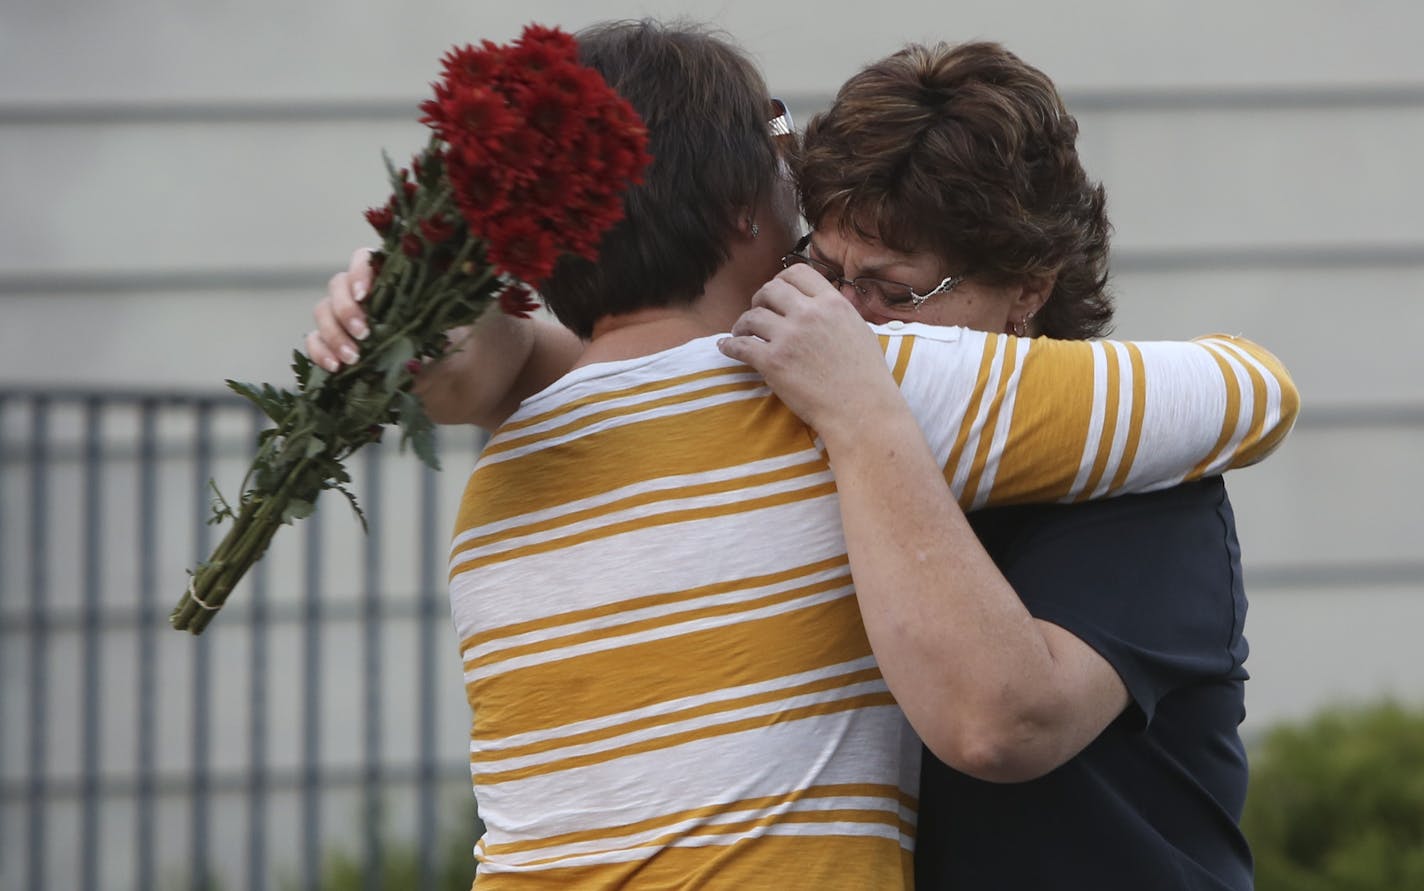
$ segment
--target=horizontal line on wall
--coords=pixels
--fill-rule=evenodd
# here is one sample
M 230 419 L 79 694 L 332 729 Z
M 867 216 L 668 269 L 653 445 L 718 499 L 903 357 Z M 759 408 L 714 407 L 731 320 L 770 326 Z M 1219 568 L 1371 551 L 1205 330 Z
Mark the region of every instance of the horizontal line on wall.
M 318 602 L 319 622 L 345 624 L 370 620 L 383 623 L 394 621 L 412 622 L 433 621 L 445 618 L 448 608 L 443 589 L 436 595 L 423 597 L 414 593 L 402 596 L 386 594 L 381 596 L 374 611 L 368 612 L 368 603 L 348 593 L 339 599 L 327 597 Z M 168 620 L 173 605 L 166 603 L 152 608 L 105 606 L 93 614 L 93 619 L 104 632 L 123 630 L 132 631 L 143 625 L 170 634 L 181 633 L 170 628 Z M 51 632 L 78 632 L 84 629 L 91 616 L 79 607 L 49 608 L 39 623 L 27 612 L 8 610 L 9 614 L 0 617 L 0 632 L 25 635 L 41 624 Z M 277 602 L 270 594 L 260 623 L 262 627 L 304 624 L 310 617 L 309 604 L 299 592 Z M 230 628 L 255 629 L 259 624 L 251 602 L 252 593 L 239 591 L 239 597 L 229 606 L 225 605 L 216 621 Z M 176 588 L 172 600 L 175 604 L 182 590 Z
M 198 102 L 180 101 L 111 102 L 6 103 L 0 106 L 0 126 L 94 126 L 117 125 L 295 123 L 351 123 L 406 120 L 414 122 L 419 118 L 419 100 L 296 100 L 287 102 L 271 100 Z
M 194 269 L 69 272 L 0 273 L 0 296 L 22 294 L 45 295 L 115 295 L 195 292 L 312 290 L 317 297 L 337 267 L 295 267 L 232 269 Z
M 338 265 L 320 267 L 222 268 L 205 269 L 0 272 L 0 297 L 22 295 L 105 295 L 306 290 L 318 295 Z M 1126 248 L 1113 252 L 1113 273 L 1174 272 L 1207 272 L 1256 269 L 1305 270 L 1403 269 L 1424 268 L 1424 244 L 1411 243 L 1383 244 L 1332 244 L 1272 246 L 1217 246 L 1178 248 Z
M 1179 248 L 1128 248 L 1112 251 L 1112 269 L 1114 273 L 1171 272 L 1206 272 L 1259 269 L 1299 270 L 1396 269 L 1424 268 L 1424 244 L 1379 244 L 1254 245 Z
M 424 766 L 418 763 L 390 764 L 382 761 L 377 767 L 381 787 L 421 784 L 428 776 L 438 782 L 453 785 L 460 782 L 467 790 L 470 778 L 468 767 L 458 764 L 458 758 L 434 761 Z M 81 777 L 27 778 L 8 780 L 0 788 L 0 800 L 10 805 L 27 800 L 32 791 L 39 791 L 46 802 L 80 799 L 88 793 Z M 319 796 L 337 789 L 365 786 L 371 777 L 366 766 L 331 766 L 319 765 L 314 769 Z M 270 799 L 280 795 L 303 795 L 302 785 L 310 775 L 302 766 L 266 767 L 261 773 L 265 795 Z M 255 789 L 252 767 L 242 770 L 216 770 L 205 773 L 204 782 L 211 793 L 219 795 L 247 795 Z M 123 776 L 100 776 L 95 792 L 100 799 L 135 798 L 140 794 L 139 778 L 130 774 Z M 185 774 L 165 771 L 153 776 L 151 793 L 163 797 L 191 795 L 194 784 L 191 772 Z
M 1065 102 L 1073 112 L 1087 111 L 1262 110 L 1400 109 L 1424 107 L 1424 84 L 1400 83 L 1394 84 L 1331 85 L 1227 86 L 1206 88 L 1174 87 L 1128 89 L 1064 90 Z
M 1274 566 L 1246 567 L 1244 574 L 1248 590 L 1275 589 L 1306 589 L 1313 590 L 1419 586 L 1424 590 L 1424 561 L 1370 561 L 1354 563 L 1326 564 L 1307 564 L 1296 566 Z
M 1424 428 L 1424 405 L 1412 403 L 1396 403 L 1392 404 L 1321 406 L 1306 405 L 1300 412 L 1295 430 L 1334 431 L 1357 431 L 1362 429 L 1403 428 Z
M 323 99 L 208 101 L 189 100 L 14 102 L 0 104 L 0 126 L 84 126 L 173 124 L 333 123 L 417 120 L 420 99 Z M 1065 89 L 1065 101 L 1074 112 L 1147 112 L 1201 110 L 1244 111 L 1424 108 L 1424 84 L 1408 83 L 1348 85 L 1283 85 Z M 798 111 L 826 108 L 834 98 L 832 92 L 781 93 L 785 101 Z

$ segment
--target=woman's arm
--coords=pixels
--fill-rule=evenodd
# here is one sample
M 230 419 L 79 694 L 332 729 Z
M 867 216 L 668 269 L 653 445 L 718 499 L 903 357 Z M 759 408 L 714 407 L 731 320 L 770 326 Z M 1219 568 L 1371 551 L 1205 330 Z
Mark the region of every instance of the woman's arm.
M 851 306 L 816 275 L 793 267 L 763 289 L 722 346 L 727 355 L 757 367 L 781 399 L 820 434 L 836 476 L 850 561 L 866 630 L 888 685 L 927 745 L 942 759 L 963 772 L 992 781 L 1020 781 L 1041 775 L 1075 755 L 1105 728 L 1129 701 L 1123 682 L 1098 652 L 1060 627 L 1033 618 L 979 543 L 945 482 L 947 477 L 967 506 L 984 493 L 1011 500 L 1052 500 L 1045 495 L 1072 496 L 1074 484 L 1090 498 L 1125 487 L 1154 488 L 1227 464 L 1257 461 L 1282 439 L 1294 418 L 1296 396 L 1281 368 L 1277 418 L 1268 422 L 1265 401 L 1244 416 L 1242 399 L 1222 396 L 1229 370 L 1200 362 L 1185 378 L 1173 371 L 1154 375 L 1170 384 L 1162 393 L 1147 387 L 1145 370 L 1127 391 L 1128 408 L 1096 398 L 1094 357 L 1077 348 L 1041 351 L 1021 393 L 1010 382 L 1009 360 L 988 352 L 1006 346 L 966 337 L 972 355 L 964 365 L 966 381 L 944 381 L 940 430 L 961 430 L 946 462 L 935 455 L 888 367 L 880 342 Z M 1145 474 L 1134 471 L 1133 456 L 1118 450 L 1118 468 L 1099 484 L 1106 471 L 1096 456 L 1114 451 L 1103 443 L 1108 414 L 1129 419 L 1122 433 L 1150 456 Z M 1196 388 L 1222 397 L 1178 409 L 1176 396 Z M 1164 400 L 1170 412 L 1148 424 L 1148 412 Z M 963 420 L 976 418 L 982 449 L 969 447 L 976 425 Z M 1200 354 L 1202 347 L 1167 352 L 1169 358 Z M 1009 426 L 1016 410 L 1028 419 L 1016 429 Z M 985 466 L 997 467 L 997 479 L 985 479 Z M 908 365 L 895 358 L 896 375 L 903 376 Z M 957 463 L 978 470 L 958 474 Z M 1002 439 L 990 434 L 1004 424 Z
M 848 552 L 864 623 L 885 680 L 924 742 L 943 761 L 968 774 L 991 781 L 1017 781 L 1037 776 L 1068 759 L 1094 738 L 1127 705 L 1127 691 L 1110 666 L 1089 647 L 1056 627 L 1034 620 L 983 549 L 945 485 L 943 475 L 885 363 L 878 341 L 848 302 L 833 293 L 807 298 L 817 305 L 796 307 L 792 292 L 776 287 L 758 296 L 758 307 L 740 320 L 722 350 L 760 370 L 781 399 L 821 435 L 835 473 Z M 801 314 L 814 311 L 814 322 Z
M 569 371 L 585 346 L 572 332 L 548 317 L 522 319 L 494 310 L 484 313 L 474 325 L 449 331 L 452 347 L 447 357 L 422 369 L 412 388 L 433 421 L 443 424 L 472 424 L 489 429 L 495 428 L 514 412 L 522 400 L 539 391 Z M 331 277 L 325 297 L 313 309 L 318 327 L 306 336 L 306 348 L 311 359 L 332 372 L 356 359 L 368 329 L 362 304 L 372 280 L 368 248 L 356 251 L 347 270 Z

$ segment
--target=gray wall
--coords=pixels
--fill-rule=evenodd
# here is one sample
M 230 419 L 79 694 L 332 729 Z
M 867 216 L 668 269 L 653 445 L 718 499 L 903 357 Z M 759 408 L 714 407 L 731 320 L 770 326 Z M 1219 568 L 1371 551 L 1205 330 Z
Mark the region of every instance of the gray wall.
M 1411 2 L 1124 2 L 880 2 L 849 18 L 823 3 L 603 3 L 306 2 L 182 3 L 160 0 L 11 0 L 0 16 L 0 384 L 213 388 L 225 377 L 280 380 L 326 278 L 367 235 L 359 210 L 384 199 L 379 149 L 402 155 L 424 141 L 413 110 L 451 42 L 513 36 L 530 19 L 575 28 L 596 19 L 647 14 L 715 20 L 749 48 L 799 115 L 816 109 L 854 68 L 910 39 L 997 38 L 1056 78 L 1079 118 L 1088 169 L 1107 185 L 1116 233 L 1120 337 L 1177 338 L 1215 331 L 1240 333 L 1273 347 L 1292 369 L 1306 401 L 1299 430 L 1274 459 L 1231 478 L 1252 595 L 1249 732 L 1333 701 L 1387 695 L 1424 699 L 1424 662 L 1412 640 L 1424 620 L 1424 576 L 1418 507 L 1424 492 L 1424 353 L 1405 337 L 1424 324 L 1424 185 L 1415 160 L 1424 156 L 1424 6 Z M 465 744 L 453 731 L 447 750 L 457 764 Z M 461 486 L 458 460 L 446 484 Z M 458 678 L 446 695 L 459 704 Z

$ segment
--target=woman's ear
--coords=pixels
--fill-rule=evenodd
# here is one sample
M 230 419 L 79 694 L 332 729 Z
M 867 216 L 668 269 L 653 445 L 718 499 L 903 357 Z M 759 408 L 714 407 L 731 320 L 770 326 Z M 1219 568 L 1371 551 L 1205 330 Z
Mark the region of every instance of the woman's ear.
M 1016 309 L 1031 316 L 1038 313 L 1046 303 L 1051 295 L 1056 282 L 1056 271 L 1047 275 L 1031 277 L 1026 283 L 1023 290 L 1018 299 L 1018 305 Z
M 748 207 L 740 207 L 735 210 L 737 231 L 743 238 L 754 239 L 758 237 L 760 228 L 756 220 L 754 211 Z
M 1037 334 L 1038 330 L 1032 321 L 1049 299 L 1056 283 L 1056 271 L 1047 275 L 1030 277 L 1023 282 L 1018 293 L 1013 299 L 1008 320 L 1008 332 L 1020 336 L 1029 336 Z

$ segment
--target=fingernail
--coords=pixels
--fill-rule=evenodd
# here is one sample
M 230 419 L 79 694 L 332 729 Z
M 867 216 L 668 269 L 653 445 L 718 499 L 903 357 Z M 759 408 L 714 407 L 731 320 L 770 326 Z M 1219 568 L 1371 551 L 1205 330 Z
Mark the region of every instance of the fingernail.
M 359 340 L 363 340 L 367 338 L 370 333 L 369 329 L 365 323 L 359 319 L 353 321 L 351 325 L 351 333 Z
M 353 294 L 355 301 L 360 302 L 364 300 L 368 293 L 367 286 L 363 283 L 358 282 L 353 287 Z
M 343 347 L 339 350 L 343 360 L 348 364 L 356 362 L 359 357 L 358 350 L 348 345 Z
M 334 359 L 330 359 L 323 363 L 323 365 L 327 371 L 334 374 L 340 370 L 340 363 Z

